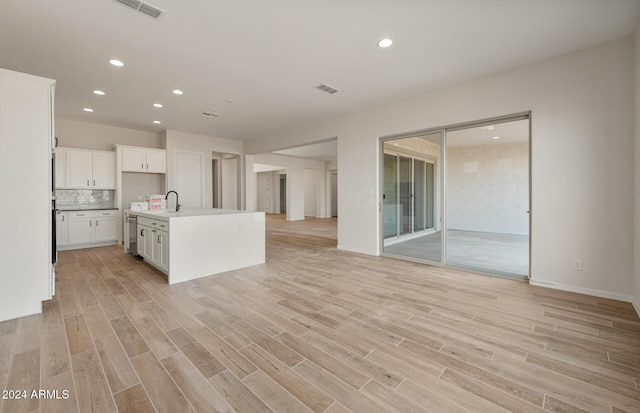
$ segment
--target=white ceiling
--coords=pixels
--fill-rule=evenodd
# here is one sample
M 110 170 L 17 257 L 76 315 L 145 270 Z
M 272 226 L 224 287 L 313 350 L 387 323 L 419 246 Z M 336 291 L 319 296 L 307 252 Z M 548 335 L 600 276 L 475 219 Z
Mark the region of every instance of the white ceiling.
M 60 117 L 153 131 L 172 129 L 233 139 L 259 139 L 271 130 L 302 122 L 325 119 L 525 64 L 628 36 L 634 31 L 640 14 L 639 0 L 400 0 L 277 0 L 151 0 L 152 4 L 167 11 L 156 20 L 111 0 L 2 0 L 0 8 L 0 67 L 57 79 L 56 113 Z M 379 49 L 375 42 L 388 35 L 395 42 L 389 49 Z M 314 88 L 322 82 L 340 90 L 331 96 Z M 198 115 L 204 111 L 214 111 L 221 116 L 210 120 Z M 126 64 L 117 69 L 106 62 L 116 57 Z M 185 91 L 183 96 L 173 96 L 170 91 L 176 87 Z M 91 94 L 94 89 L 103 89 L 108 95 L 101 97 Z M 163 110 L 151 107 L 154 102 L 165 104 Z M 94 113 L 83 113 L 82 107 L 93 107 Z M 152 125 L 152 120 L 162 120 L 162 125 Z

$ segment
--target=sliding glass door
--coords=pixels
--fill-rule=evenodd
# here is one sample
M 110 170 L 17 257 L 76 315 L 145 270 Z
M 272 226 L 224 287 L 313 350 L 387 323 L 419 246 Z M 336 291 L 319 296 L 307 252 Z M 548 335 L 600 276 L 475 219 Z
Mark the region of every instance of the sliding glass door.
M 382 204 L 384 252 L 433 261 L 441 262 L 441 253 L 439 228 L 435 228 L 437 210 L 437 190 L 439 186 L 437 181 L 436 166 L 441 152 L 440 135 L 435 136 L 415 137 L 400 139 L 385 143 L 383 178 L 384 183 Z
M 446 248 L 446 263 L 451 266 L 519 278 L 529 275 L 529 118 L 448 130 L 446 136 Z
M 382 176 L 383 188 L 382 216 L 383 220 L 382 252 L 387 254 L 499 275 L 522 278 L 529 275 L 529 115 L 523 115 L 447 128 L 439 131 L 383 140 L 382 145 L 384 164 Z

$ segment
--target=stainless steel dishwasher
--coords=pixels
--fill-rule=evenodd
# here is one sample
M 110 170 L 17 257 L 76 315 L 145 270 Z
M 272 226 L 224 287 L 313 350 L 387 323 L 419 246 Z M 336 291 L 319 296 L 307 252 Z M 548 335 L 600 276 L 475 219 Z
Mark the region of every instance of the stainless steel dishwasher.
M 137 255 L 137 215 L 126 213 L 125 216 L 125 232 L 124 230 L 125 253 L 133 254 L 134 256 Z

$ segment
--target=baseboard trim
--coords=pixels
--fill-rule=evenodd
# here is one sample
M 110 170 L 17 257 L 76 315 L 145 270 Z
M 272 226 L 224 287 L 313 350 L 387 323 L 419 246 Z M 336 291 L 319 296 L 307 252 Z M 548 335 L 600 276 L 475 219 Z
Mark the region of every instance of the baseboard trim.
M 373 253 L 370 251 L 368 251 L 360 249 L 348 247 L 338 244 L 337 249 L 345 251 L 363 254 L 373 256 L 377 256 L 377 254 Z
M 565 291 L 578 293 L 598 297 L 616 300 L 631 303 L 634 307 L 640 317 L 639 306 L 635 302 L 634 297 L 629 295 L 613 293 L 601 290 L 580 287 L 545 281 L 539 281 L 531 279 L 528 281 L 531 285 Z
M 638 316 L 640 317 L 640 302 L 639 304 L 635 297 L 632 297 L 632 301 L 631 302 Z

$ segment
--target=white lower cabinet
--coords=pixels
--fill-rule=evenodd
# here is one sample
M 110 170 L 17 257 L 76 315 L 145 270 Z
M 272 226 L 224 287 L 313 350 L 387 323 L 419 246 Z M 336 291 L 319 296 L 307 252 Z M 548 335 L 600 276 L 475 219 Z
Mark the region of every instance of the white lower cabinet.
M 74 246 L 91 247 L 93 243 L 99 246 L 117 242 L 116 223 L 117 210 L 109 211 L 76 211 L 68 212 L 68 246 Z
M 56 243 L 57 247 L 63 247 L 68 245 L 69 241 L 69 233 L 68 216 L 68 212 L 62 212 L 58 211 L 56 215 Z
M 167 221 L 152 219 L 138 216 L 137 231 L 137 235 L 138 255 L 142 256 L 146 261 L 167 274 L 169 269 L 169 229 Z

